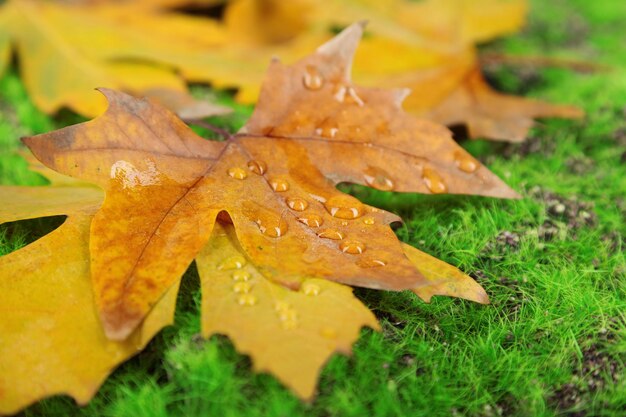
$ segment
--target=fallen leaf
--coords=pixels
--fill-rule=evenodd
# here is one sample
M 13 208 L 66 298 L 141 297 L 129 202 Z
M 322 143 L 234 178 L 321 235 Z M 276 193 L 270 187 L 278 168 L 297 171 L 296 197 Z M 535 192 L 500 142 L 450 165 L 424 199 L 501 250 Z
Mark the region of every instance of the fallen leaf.
M 19 251 L 0 258 L 1 308 L 33 305 L 27 322 L 53 324 L 53 329 L 24 328 L 17 313 L 0 326 L 0 336 L 6 340 L 32 338 L 47 348 L 53 342 L 54 352 L 35 350 L 28 366 L 39 366 L 48 379 L 67 379 L 29 391 L 30 379 L 18 385 L 0 384 L 0 408 L 13 411 L 44 396 L 66 391 L 84 403 L 112 368 L 142 345 L 159 329 L 170 322 L 176 290 L 183 272 L 195 258 L 202 278 L 203 302 L 203 334 L 226 333 L 240 350 L 251 355 L 256 369 L 270 371 L 302 397 L 311 397 L 320 367 L 334 351 L 348 352 L 362 325 L 378 328 L 374 319 L 344 284 L 394 290 L 411 289 L 428 302 L 433 295 L 451 295 L 487 304 L 488 297 L 479 285 L 456 269 L 399 242 L 388 225 L 399 218 L 339 192 L 335 187 L 339 182 L 355 182 L 386 190 L 431 193 L 445 192 L 516 198 L 517 194 L 455 144 L 448 130 L 431 122 L 419 121 L 402 112 L 400 104 L 405 92 L 363 88 L 350 83 L 351 59 L 363 30 L 358 23 L 292 66 L 272 63 L 257 109 L 244 131 L 221 143 L 200 138 L 169 111 L 155 103 L 104 89 L 110 104 L 105 114 L 92 121 L 23 139 L 43 165 L 31 161 L 31 168 L 52 179 L 48 188 L 0 187 L 3 200 L 11 202 L 0 210 L 1 221 L 65 214 L 69 218 L 61 228 Z M 76 358 L 77 371 L 66 363 L 77 340 L 98 356 L 103 348 L 112 356 L 94 359 L 103 365 L 97 375 L 80 373 L 84 362 Z M 2 361 L 18 353 L 14 343 L 0 361 L 12 381 L 27 368 Z M 85 327 L 84 340 L 65 328 Z M 51 174 L 44 165 L 73 178 Z M 38 308 L 50 299 L 50 311 Z M 73 313 L 81 318 L 65 325 Z M 23 301 L 34 284 L 32 299 Z M 263 328 L 275 328 L 271 338 Z M 66 303 L 78 311 L 59 308 Z M 24 278 L 15 284 L 15 273 Z
M 366 325 L 375 329 L 379 328 L 376 318 L 353 294 L 351 287 L 312 277 L 303 281 L 300 291 L 292 291 L 269 280 L 252 264 L 247 261 L 244 250 L 239 246 L 233 225 L 217 223 L 213 237 L 196 259 L 202 287 L 202 334 L 206 337 L 217 333 L 229 336 L 239 352 L 248 354 L 252 357 L 255 370 L 268 372 L 274 375 L 302 398 L 311 398 L 314 394 L 319 371 L 323 365 L 335 351 L 350 354 L 352 345 L 358 338 L 361 327 Z M 231 259 L 231 267 L 224 267 L 224 259 Z
M 108 337 L 121 341 L 129 335 L 170 285 L 177 279 L 208 240 L 217 215 L 224 210 L 233 219 L 243 249 L 266 275 L 280 270 L 279 282 L 298 289 L 304 276 L 323 278 L 351 285 L 394 290 L 413 289 L 425 284 L 422 276 L 406 258 L 395 235 L 387 225 L 398 217 L 360 203 L 353 197 L 340 193 L 334 186 L 340 182 L 353 182 L 388 190 L 434 193 L 469 193 L 500 197 L 514 197 L 518 195 L 456 145 L 446 128 L 402 114 L 400 104 L 404 92 L 359 88 L 350 84 L 348 70 L 363 28 L 356 24 L 312 55 L 289 68 L 273 63 L 256 111 L 242 133 L 225 142 L 203 141 L 167 110 L 110 90 L 103 91 L 111 105 L 105 114 L 93 121 L 25 139 L 25 143 L 44 164 L 56 171 L 101 185 L 108 197 L 94 218 L 91 231 L 92 276 L 98 309 Z
M 406 102 L 414 102 L 413 113 L 425 118 L 450 126 L 463 124 L 467 126 L 469 137 L 474 138 L 501 139 L 511 142 L 521 142 L 526 139 L 529 129 L 535 125 L 534 118 L 556 117 L 573 119 L 583 117 L 585 113 L 575 106 L 555 105 L 539 101 L 499 93 L 487 84 L 476 61 L 470 67 L 459 65 L 442 68 L 424 76 L 413 85 L 418 91 L 425 91 L 419 85 L 445 85 L 441 79 L 461 77 L 454 90 L 448 92 L 432 89 L 430 91 L 440 93 L 432 96 L 430 101 L 410 99 Z
M 205 46 L 187 42 L 191 37 L 189 31 L 202 29 L 202 33 L 210 36 L 219 30 L 210 31 L 210 22 L 202 21 L 200 28 L 195 19 L 180 16 L 145 18 L 152 26 L 144 33 L 139 32 L 145 27 L 134 28 L 124 23 L 123 16 L 135 10 L 123 5 L 97 5 L 67 4 L 34 0 L 9 0 L 0 9 L 0 57 L 8 54 L 10 44 L 19 57 L 20 71 L 26 87 L 35 104 L 45 112 L 52 113 L 65 106 L 85 116 L 99 115 L 106 108 L 106 102 L 91 92 L 94 88 L 105 86 L 116 88 L 141 96 L 147 91 L 168 89 L 170 93 L 191 100 L 184 81 L 174 70 L 184 64 L 185 57 L 201 54 Z M 151 60 L 147 55 L 165 57 L 160 60 Z M 132 52 L 140 49 L 144 55 Z M 212 115 L 205 112 L 202 116 Z
M 403 249 L 404 253 L 413 264 L 416 265 L 425 278 L 430 283 L 413 290 L 423 301 L 429 303 L 434 295 L 442 295 L 463 298 L 483 304 L 488 304 L 489 300 L 487 295 L 482 287 L 470 277 L 466 275 L 456 268 L 409 245 L 404 244 Z
M 220 116 L 228 114 L 232 112 L 231 108 L 214 104 L 207 101 L 199 100 L 195 99 L 187 93 L 182 93 L 175 90 L 159 88 L 148 89 L 143 92 L 143 96 L 158 103 L 174 112 L 184 121 L 198 120 L 210 116 Z
M 63 4 L 31 0 L 9 0 L 0 11 L 0 19 L 8 23 L 0 27 L 0 38 L 8 36 L 20 57 L 20 69 L 26 86 L 35 103 L 46 112 L 53 112 L 64 105 L 86 116 L 99 115 L 106 105 L 104 101 L 89 92 L 97 86 L 121 89 L 139 96 L 150 90 L 166 88 L 179 94 L 188 95 L 184 81 L 210 82 L 216 87 L 238 87 L 237 99 L 246 102 L 256 102 L 262 71 L 273 55 L 291 62 L 331 37 L 332 31 L 360 19 L 370 20 L 369 34 L 356 57 L 356 81 L 387 88 L 408 87 L 415 91 L 404 104 L 407 111 L 437 122 L 466 124 L 472 137 L 485 137 L 498 140 L 518 141 L 525 137 L 535 117 L 581 117 L 581 111 L 571 106 L 557 106 L 501 95 L 489 87 L 480 76 L 474 44 L 519 30 L 524 21 L 527 7 L 526 0 L 428 0 L 417 2 L 398 0 L 383 2 L 368 0 L 351 1 L 345 0 L 321 3 L 304 0 L 285 2 L 273 0 L 242 0 L 227 2 L 223 20 L 194 17 L 177 12 L 176 7 L 201 4 L 176 0 L 155 2 L 82 2 Z
M 3 204 L 0 208 L 0 223 L 47 216 L 68 215 L 66 221 L 56 230 L 22 249 L 0 258 L 0 312 L 4 316 L 0 323 L 0 414 L 11 414 L 36 401 L 53 394 L 65 394 L 73 396 L 79 404 L 86 404 L 115 367 L 141 350 L 159 330 L 172 323 L 178 284 L 173 285 L 129 338 L 122 342 L 108 340 L 102 331 L 94 304 L 89 269 L 88 239 L 91 217 L 102 202 L 103 194 L 100 189 L 69 180 L 63 184 L 40 187 L 0 187 Z
M 368 0 L 317 3 L 306 0 L 286 2 L 267 0 L 240 0 L 227 3 L 224 21 L 228 38 L 228 51 L 221 50 L 226 61 L 239 60 L 248 73 L 239 71 L 215 76 L 219 85 L 233 84 L 240 87 L 238 94 L 239 100 L 253 102 L 258 95 L 258 67 L 252 64 L 258 59 L 268 60 L 275 55 L 291 61 L 294 52 L 328 39 L 333 28 L 344 27 L 356 20 L 369 20 L 368 34 L 355 58 L 355 78 L 359 83 L 389 88 L 409 88 L 414 92 L 405 101 L 405 109 L 415 115 L 448 125 L 466 124 L 471 136 L 516 142 L 524 139 L 535 118 L 548 117 L 579 118 L 583 113 L 574 106 L 550 105 L 542 102 L 503 95 L 490 88 L 480 74 L 479 63 L 474 44 L 517 31 L 523 25 L 527 8 L 527 0 L 437 0 L 414 1 L 396 0 L 383 2 Z M 222 46 L 215 46 L 218 52 Z

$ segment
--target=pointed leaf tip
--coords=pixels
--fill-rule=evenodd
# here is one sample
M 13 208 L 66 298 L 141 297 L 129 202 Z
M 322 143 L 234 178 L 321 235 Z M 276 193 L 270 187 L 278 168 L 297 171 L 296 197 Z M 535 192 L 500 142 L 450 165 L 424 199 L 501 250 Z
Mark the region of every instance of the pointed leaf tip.
M 367 22 L 365 21 L 360 21 L 349 26 L 333 38 L 322 45 L 317 49 L 317 53 L 328 57 L 336 61 L 337 64 L 344 65 L 345 77 L 348 81 L 351 76 L 351 68 L 354 55 L 361 39 Z

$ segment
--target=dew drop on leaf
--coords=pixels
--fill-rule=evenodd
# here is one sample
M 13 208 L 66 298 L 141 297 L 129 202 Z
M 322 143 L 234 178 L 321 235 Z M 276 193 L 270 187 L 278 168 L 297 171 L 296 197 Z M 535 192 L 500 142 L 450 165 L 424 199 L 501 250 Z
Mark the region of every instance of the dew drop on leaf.
M 435 171 L 431 168 L 425 167 L 423 170 L 423 180 L 426 185 L 430 191 L 434 194 L 439 194 L 447 192 L 447 187 L 440 175 Z
M 283 219 L 279 217 L 271 215 L 265 215 L 256 220 L 258 226 L 260 231 L 265 235 L 269 237 L 276 238 L 283 236 L 288 230 L 288 226 L 287 222 Z
M 344 253 L 355 254 L 360 254 L 364 252 L 365 250 L 365 244 L 357 240 L 348 240 L 346 241 L 345 241 L 340 244 L 340 248 Z
M 243 267 L 246 263 L 246 259 L 241 256 L 233 256 L 228 258 L 227 258 L 221 262 L 218 266 L 219 271 L 220 270 L 228 270 L 239 269 Z
M 395 184 L 384 171 L 376 168 L 368 168 L 364 173 L 364 179 L 367 185 L 373 188 L 384 191 L 390 191 L 394 189 Z
M 362 258 L 357 261 L 357 265 L 363 268 L 374 268 L 386 266 L 387 262 L 381 259 L 377 258 Z
M 277 312 L 281 312 L 287 310 L 288 310 L 291 308 L 290 304 L 285 301 L 276 301 L 274 305 L 274 307 Z
M 478 161 L 462 152 L 456 150 L 454 157 L 457 167 L 461 170 L 468 173 L 472 173 L 476 171 L 480 165 Z
M 254 173 L 258 175 L 263 175 L 267 170 L 267 166 L 264 161 L 252 160 L 247 163 L 247 165 L 249 170 Z
M 242 305 L 251 306 L 256 304 L 257 302 L 257 297 L 252 294 L 246 293 L 240 295 L 237 300 L 238 304 Z
M 286 180 L 282 179 L 270 179 L 270 184 L 273 190 L 277 192 L 283 192 L 288 190 L 289 188 L 289 184 Z
M 334 217 L 344 219 L 354 219 L 363 215 L 364 211 L 364 206 L 354 197 L 347 195 L 338 195 L 332 197 L 325 202 L 324 205 L 328 212 Z
M 311 296 L 315 296 L 319 295 L 320 291 L 320 287 L 316 284 L 310 283 L 306 283 L 302 285 L 301 291 L 306 295 Z
M 337 127 L 323 126 L 323 127 L 316 128 L 315 133 L 317 136 L 321 136 L 327 138 L 334 138 L 337 134 L 339 130 Z
M 298 218 L 298 221 L 310 227 L 320 227 L 323 223 L 323 218 L 320 216 L 316 214 L 308 214 L 308 215 Z
M 367 217 L 363 219 L 363 223 L 367 225 L 371 225 L 375 224 L 375 219 L 371 217 Z
M 316 91 L 322 88 L 324 84 L 324 79 L 319 73 L 316 67 L 311 65 L 307 65 L 303 78 L 303 84 L 307 89 L 312 91 Z
M 335 92 L 334 96 L 335 100 L 341 103 L 356 104 L 363 107 L 364 103 L 363 100 L 359 97 L 356 91 L 353 87 L 349 87 L 340 85 Z
M 250 273 L 249 273 L 246 271 L 237 271 L 233 273 L 232 277 L 234 281 L 248 281 L 250 278 Z
M 241 180 L 242 180 L 248 177 L 247 171 L 242 168 L 238 167 L 230 167 L 227 172 L 230 177 Z
M 239 282 L 235 283 L 233 287 L 233 291 L 236 293 L 249 293 L 252 288 L 252 285 L 248 282 L 243 281 L 245 282 Z
M 298 320 L 297 313 L 293 308 L 289 308 L 279 311 L 279 318 L 281 322 L 282 329 L 290 330 L 296 328 L 298 324 Z
M 309 204 L 306 200 L 305 200 L 301 198 L 294 197 L 296 198 L 288 198 L 287 200 L 287 204 L 292 210 L 297 211 L 303 211 L 307 209 Z
M 342 240 L 343 238 L 343 234 L 337 230 L 333 229 L 326 229 L 318 233 L 318 237 L 323 238 L 335 240 Z

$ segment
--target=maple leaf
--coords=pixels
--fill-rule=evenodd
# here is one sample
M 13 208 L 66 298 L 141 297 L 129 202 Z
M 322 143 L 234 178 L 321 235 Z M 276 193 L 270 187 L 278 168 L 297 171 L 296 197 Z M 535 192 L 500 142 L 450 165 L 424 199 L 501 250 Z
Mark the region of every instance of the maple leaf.
M 49 216 L 66 215 L 67 219 L 58 229 L 22 249 L 0 258 L 0 311 L 4 315 L 0 325 L 0 414 L 10 414 L 39 399 L 54 394 L 69 394 L 81 404 L 85 404 L 95 393 L 102 382 L 117 365 L 142 349 L 159 330 L 173 321 L 177 284 L 171 287 L 132 336 L 122 342 L 109 341 L 104 337 L 94 305 L 90 278 L 88 242 L 91 218 L 102 202 L 103 194 L 100 189 L 35 165 L 32 169 L 48 177 L 52 185 L 41 187 L 0 187 L 3 203 L 0 207 L 0 223 Z
M 332 28 L 341 27 L 359 19 L 371 20 L 370 33 L 356 58 L 356 81 L 383 87 L 409 87 L 416 91 L 405 103 L 405 108 L 416 115 L 446 124 L 466 123 L 470 136 L 513 141 L 523 141 L 535 117 L 581 117 L 581 111 L 571 106 L 558 106 L 496 93 L 480 75 L 474 44 L 517 30 L 522 25 L 527 6 L 525 0 L 456 0 L 411 2 L 406 0 L 394 0 L 387 2 L 339 0 L 322 4 L 308 0 L 285 2 L 273 0 L 244 0 L 227 2 L 223 20 L 193 17 L 175 12 L 176 8 L 185 5 L 211 5 L 216 2 L 159 1 L 119 2 L 86 1 L 69 4 L 45 2 L 38 0 L 9 0 L 0 11 L 0 58 L 8 38 L 20 57 L 20 68 L 26 87 L 37 106 L 49 113 L 65 105 L 84 115 L 95 116 L 105 108 L 105 101 L 89 92 L 92 87 L 105 86 L 144 96 L 149 91 L 169 90 L 159 100 L 184 117 L 188 112 L 176 106 L 189 100 L 184 81 L 211 82 L 216 88 L 239 86 L 237 97 L 244 102 L 256 102 L 260 77 L 270 57 L 277 56 L 293 61 L 332 36 Z M 224 111 L 195 101 L 192 114 L 209 115 Z
M 19 57 L 21 74 L 26 88 L 35 104 L 45 112 L 52 113 L 65 106 L 85 116 L 96 116 L 105 109 L 106 103 L 102 98 L 92 94 L 91 90 L 102 85 L 125 90 L 130 93 L 143 96 L 153 96 L 160 102 L 183 117 L 190 115 L 194 117 L 224 114 L 229 109 L 193 99 L 189 94 L 184 80 L 172 70 L 180 67 L 195 54 L 200 54 L 205 45 L 199 46 L 197 42 L 190 42 L 190 31 L 199 31 L 211 37 L 210 23 L 204 21 L 199 25 L 196 19 L 183 17 L 179 15 L 165 16 L 144 12 L 144 20 L 151 27 L 126 25 L 123 19 L 124 14 L 133 13 L 132 5 L 117 5 L 67 4 L 34 0 L 10 0 L 0 7 L 0 74 L 4 69 L 11 49 L 15 50 Z M 162 30 L 155 27 L 166 27 L 168 31 Z
M 225 142 L 202 141 L 170 112 L 110 90 L 103 90 L 111 105 L 105 114 L 93 121 L 23 140 L 41 161 L 58 172 L 99 184 L 108 196 L 93 220 L 91 233 L 92 273 L 97 305 L 109 338 L 124 339 L 138 324 L 166 289 L 177 279 L 208 240 L 217 215 L 226 211 L 234 222 L 242 248 L 258 267 L 284 285 L 297 289 L 304 276 L 325 278 L 351 285 L 397 290 L 418 288 L 424 279 L 407 259 L 388 224 L 399 219 L 394 215 L 366 206 L 335 188 L 337 183 L 346 181 L 388 190 L 434 193 L 466 193 L 502 197 L 517 197 L 514 192 L 453 142 L 448 129 L 401 114 L 400 102 L 407 92 L 352 87 L 348 73 L 352 56 L 363 30 L 356 24 L 312 55 L 289 68 L 273 62 L 258 107 L 242 133 Z
M 228 39 L 228 51 L 222 51 L 227 61 L 239 60 L 244 70 L 227 74 L 211 74 L 220 85 L 233 84 L 240 87 L 238 98 L 249 103 L 257 99 L 259 81 L 256 60 L 264 62 L 272 56 L 293 57 L 293 50 L 301 51 L 331 36 L 329 28 L 344 27 L 356 20 L 369 20 L 368 34 L 355 58 L 355 78 L 358 82 L 387 88 L 410 87 L 414 93 L 405 101 L 405 109 L 415 115 L 448 125 L 466 124 L 471 138 L 479 137 L 516 142 L 524 140 L 535 118 L 548 117 L 577 118 L 582 116 L 582 111 L 572 106 L 555 105 L 501 94 L 490 87 L 481 75 L 474 44 L 517 31 L 524 22 L 527 6 L 526 0 L 427 0 L 418 2 L 403 0 L 380 1 L 366 0 L 339 0 L 323 3 L 300 0 L 285 2 L 270 0 L 241 0 L 227 3 L 224 24 Z
M 12 316 L 0 326 L 0 337 L 6 340 L 32 338 L 31 330 L 55 342 L 54 351 L 31 343 L 27 362 L 14 364 L 17 349 L 14 344 L 0 358 L 0 369 L 7 370 L 0 382 L 0 411 L 14 410 L 47 395 L 65 391 L 84 403 L 114 366 L 146 343 L 155 332 L 170 322 L 176 290 L 185 268 L 195 259 L 202 279 L 202 334 L 226 333 L 240 350 L 251 355 L 255 368 L 271 372 L 303 398 L 312 397 L 319 368 L 334 351 L 347 352 L 362 326 L 378 327 L 373 317 L 344 284 L 391 290 L 410 289 L 428 302 L 433 295 L 451 295 L 487 304 L 489 298 L 480 286 L 457 269 L 398 241 L 388 224 L 399 218 L 339 192 L 334 185 L 348 181 L 386 190 L 410 192 L 474 194 L 514 198 L 518 195 L 458 146 L 444 127 L 403 114 L 400 104 L 406 90 L 390 91 L 353 86 L 349 77 L 352 57 L 363 29 L 358 23 L 292 66 L 272 62 L 257 109 L 243 132 L 221 143 L 200 138 L 169 111 L 155 103 L 110 90 L 103 90 L 110 103 L 106 113 L 94 120 L 23 140 L 44 165 L 78 180 L 51 173 L 40 164 L 32 167 L 54 180 L 52 186 L 33 189 L 2 187 L 0 192 L 11 204 L 0 213 L 0 221 L 63 214 L 69 218 L 59 230 L 0 260 L 2 306 L 18 307 L 31 285 L 38 285 L 32 300 L 26 300 L 28 320 L 44 327 L 24 327 L 21 315 Z M 112 356 L 96 360 L 103 366 L 91 374 L 84 369 L 85 362 L 65 350 L 74 349 L 73 326 L 88 327 L 81 342 L 97 355 L 104 350 Z M 39 366 L 43 379 L 64 379 L 29 392 L 31 381 L 18 378 Z M 75 313 L 64 306 L 77 298 L 82 300 Z M 39 264 L 36 280 L 28 272 L 36 259 Z M 72 314 L 82 315 L 78 321 L 65 325 Z M 25 271 L 17 285 L 14 281 L 15 271 Z M 50 298 L 50 309 L 36 308 Z M 72 275 L 62 286 L 57 280 Z

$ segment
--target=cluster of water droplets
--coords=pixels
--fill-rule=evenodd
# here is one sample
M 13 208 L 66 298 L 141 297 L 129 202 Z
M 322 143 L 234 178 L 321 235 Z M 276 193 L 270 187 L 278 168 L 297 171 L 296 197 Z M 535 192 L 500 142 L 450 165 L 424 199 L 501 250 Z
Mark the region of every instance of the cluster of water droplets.
M 236 303 L 242 306 L 253 306 L 257 304 L 258 300 L 257 296 L 253 293 L 254 285 L 251 274 L 244 269 L 248 261 L 242 256 L 236 255 L 224 259 L 216 268 L 221 271 L 227 271 L 231 273 L 232 283 L 232 291 L 235 296 Z M 281 327 L 286 330 L 291 330 L 297 328 L 299 324 L 299 315 L 297 309 L 290 303 L 283 299 L 279 299 L 274 302 L 274 310 Z M 305 282 L 298 291 L 306 297 L 315 297 L 323 293 L 320 285 L 310 282 Z M 329 339 L 333 339 L 337 337 L 337 333 L 336 329 L 327 326 L 320 329 L 320 335 L 325 338 Z
M 395 185 L 393 180 L 381 170 L 370 168 L 364 174 L 364 180 L 367 185 L 380 190 L 386 191 L 390 191 L 394 189 Z M 433 168 L 425 167 L 422 173 L 422 179 L 427 188 L 434 194 L 446 193 L 448 188 L 443 179 Z M 302 76 L 302 81 L 305 88 L 310 91 L 319 91 L 325 86 L 325 80 L 323 76 L 315 66 L 311 65 L 307 65 Z M 356 104 L 362 107 L 365 103 L 358 95 L 354 87 L 339 84 L 334 87 L 333 94 L 333 98 L 340 103 Z M 466 173 L 474 173 L 480 166 L 479 162 L 462 151 L 456 151 L 453 156 L 458 169 Z M 314 131 L 316 135 L 328 138 L 335 138 L 339 131 L 339 126 L 329 118 Z
M 232 290 L 236 297 L 236 301 L 239 305 L 246 306 L 252 306 L 256 304 L 258 300 L 256 296 L 252 292 L 254 284 L 251 281 L 251 274 L 243 269 L 248 261 L 242 256 L 236 255 L 225 259 L 218 265 L 217 270 L 232 271 L 231 276 L 233 281 Z

